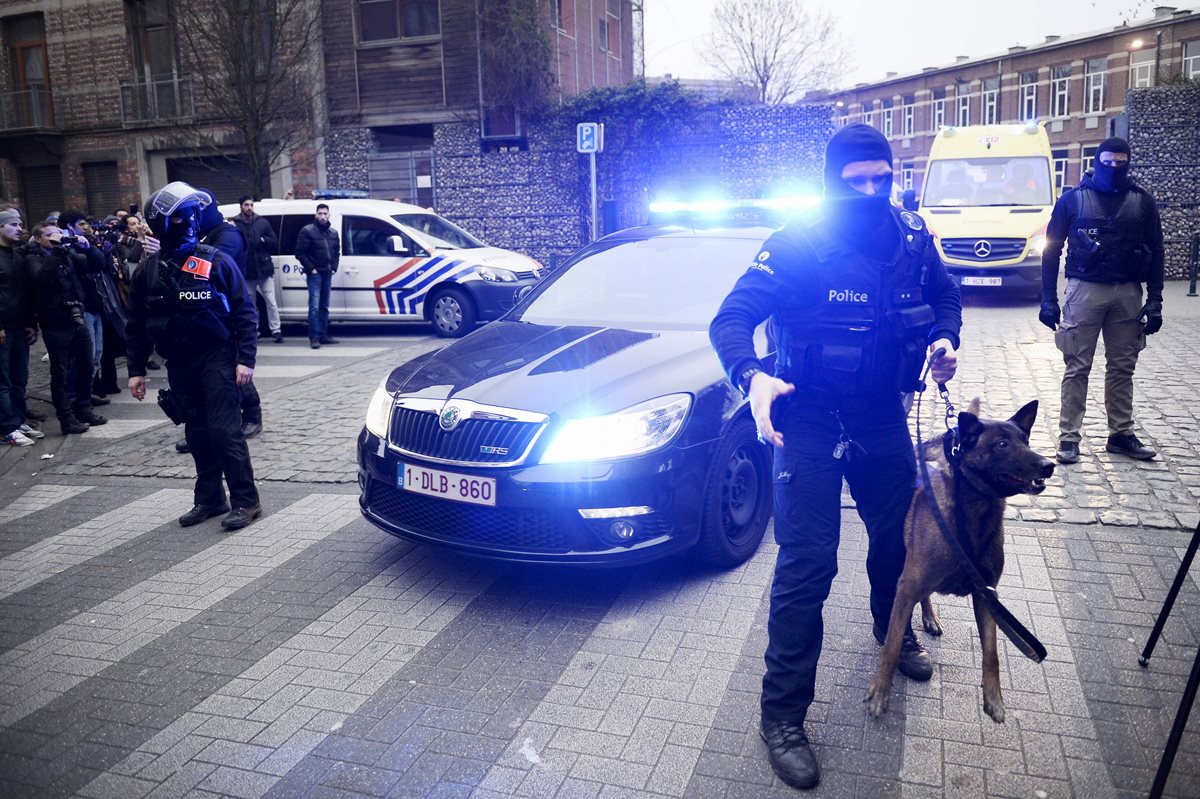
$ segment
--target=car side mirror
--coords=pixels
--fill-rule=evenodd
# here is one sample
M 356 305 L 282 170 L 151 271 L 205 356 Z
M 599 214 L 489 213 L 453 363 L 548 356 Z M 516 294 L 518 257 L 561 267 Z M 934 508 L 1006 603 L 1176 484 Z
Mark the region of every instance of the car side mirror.
M 405 255 L 409 253 L 409 248 L 405 245 L 402 237 L 398 235 L 394 235 L 389 237 L 387 244 L 387 249 L 390 254 L 401 255 Z
M 905 190 L 903 194 L 902 203 L 904 209 L 914 212 L 918 210 L 918 205 L 915 190 L 910 188 Z

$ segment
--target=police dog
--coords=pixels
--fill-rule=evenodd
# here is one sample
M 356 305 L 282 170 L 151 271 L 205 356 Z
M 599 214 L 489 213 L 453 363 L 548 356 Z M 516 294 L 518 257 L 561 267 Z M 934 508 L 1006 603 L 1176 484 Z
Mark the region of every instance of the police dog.
M 945 457 L 942 436 L 922 443 L 918 454 L 928 467 L 933 495 L 952 532 L 955 528 L 955 502 L 961 502 L 966 528 L 967 550 L 987 584 L 996 587 L 1003 569 L 1004 515 L 1007 497 L 1019 494 L 1040 494 L 1054 469 L 1054 463 L 1029 448 L 1029 436 L 1037 414 L 1038 401 L 1029 402 L 1007 421 L 980 420 L 978 397 L 958 416 L 962 485 L 956 485 L 956 476 Z M 905 523 L 906 562 L 899 581 L 882 657 L 864 700 L 871 715 L 880 716 L 887 708 L 893 677 L 901 652 L 902 638 L 917 603 L 922 605 L 923 626 L 932 634 L 941 634 L 941 626 L 929 599 L 932 592 L 963 596 L 973 592 L 969 577 L 961 571 L 932 514 L 924 484 L 915 491 Z M 1005 718 L 999 675 L 996 621 L 984 607 L 972 600 L 983 656 L 983 703 L 985 711 L 997 724 Z

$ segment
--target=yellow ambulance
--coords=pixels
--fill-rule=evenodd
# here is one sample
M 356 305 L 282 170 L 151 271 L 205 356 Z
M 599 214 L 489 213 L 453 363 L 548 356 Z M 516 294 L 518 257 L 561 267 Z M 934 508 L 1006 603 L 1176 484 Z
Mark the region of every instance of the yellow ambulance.
M 918 209 L 935 238 L 937 249 L 952 278 L 962 286 L 1019 291 L 1031 296 L 1040 296 L 1041 258 L 1047 224 L 1056 198 L 1049 139 L 1041 123 L 944 127 L 937 135 L 931 147 L 920 197 L 905 196 L 905 206 Z

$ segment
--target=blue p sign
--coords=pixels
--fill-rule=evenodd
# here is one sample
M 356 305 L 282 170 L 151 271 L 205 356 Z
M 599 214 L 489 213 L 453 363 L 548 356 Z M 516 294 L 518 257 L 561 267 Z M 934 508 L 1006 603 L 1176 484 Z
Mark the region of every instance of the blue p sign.
M 603 149 L 602 138 L 602 126 L 598 123 L 579 123 L 577 126 L 577 151 L 580 153 L 594 153 L 599 152 Z

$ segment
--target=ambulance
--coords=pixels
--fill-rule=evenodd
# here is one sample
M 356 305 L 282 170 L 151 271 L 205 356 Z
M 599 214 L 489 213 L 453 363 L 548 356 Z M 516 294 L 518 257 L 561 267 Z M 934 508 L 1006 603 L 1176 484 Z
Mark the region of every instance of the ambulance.
M 919 211 L 935 238 L 937 249 L 952 278 L 962 286 L 994 290 L 1013 290 L 1031 296 L 1040 296 L 1042 253 L 1047 225 L 1056 197 L 1049 140 L 1042 123 L 945 127 L 937 135 L 931 147 L 919 203 L 915 194 L 905 196 L 905 207 Z
M 329 205 L 330 222 L 339 233 L 341 248 L 339 271 L 331 278 L 330 321 L 428 321 L 440 337 L 457 338 L 471 331 L 478 322 L 498 318 L 543 277 L 542 266 L 528 256 L 486 245 L 453 223 L 420 206 L 382 200 L 354 199 L 283 200 L 265 199 L 255 203 L 255 211 L 271 225 L 279 245 L 272 255 L 276 267 L 275 284 L 281 319 L 285 322 L 305 322 L 308 310 L 307 280 L 294 252 L 299 230 L 314 221 L 317 204 Z M 241 211 L 237 204 L 219 206 L 222 215 L 231 220 Z

